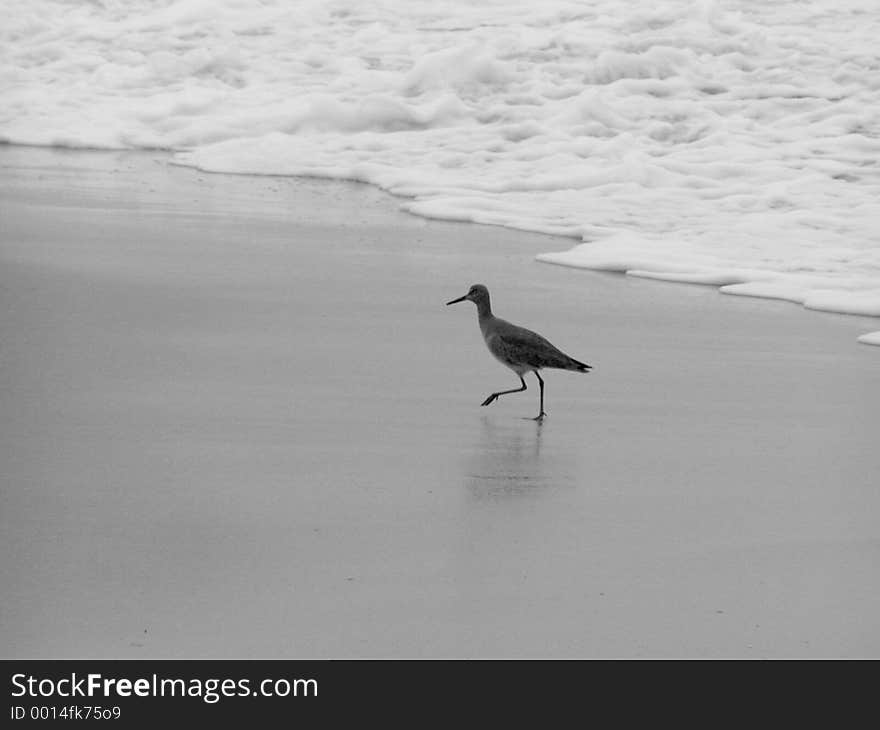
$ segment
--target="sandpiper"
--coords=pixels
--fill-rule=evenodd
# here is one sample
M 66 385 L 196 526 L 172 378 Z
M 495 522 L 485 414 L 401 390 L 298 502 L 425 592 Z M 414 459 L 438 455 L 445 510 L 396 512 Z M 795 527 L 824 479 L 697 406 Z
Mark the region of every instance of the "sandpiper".
M 540 385 L 540 412 L 533 420 L 541 421 L 547 415 L 544 410 L 544 382 L 538 371 L 543 368 L 552 368 L 582 372 L 590 372 L 591 366 L 574 359 L 561 351 L 540 335 L 532 331 L 512 324 L 493 315 L 491 310 L 489 291 L 484 285 L 476 284 L 471 287 L 466 295 L 448 302 L 446 306 L 466 300 L 474 302 L 477 307 L 479 325 L 485 342 L 492 355 L 519 376 L 522 387 L 493 393 L 480 405 L 487 406 L 496 400 L 500 395 L 524 391 L 527 387 L 523 376 L 528 372 L 534 372 Z

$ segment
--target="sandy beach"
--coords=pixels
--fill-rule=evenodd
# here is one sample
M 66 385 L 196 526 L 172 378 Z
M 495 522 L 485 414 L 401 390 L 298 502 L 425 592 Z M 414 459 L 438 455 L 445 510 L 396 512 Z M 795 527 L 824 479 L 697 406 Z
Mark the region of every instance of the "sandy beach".
M 162 154 L 70 151 L 0 146 L 0 399 L 0 532 L 2 536 L 0 650 L 3 658 L 152 657 L 338 658 L 349 657 L 875 657 L 880 655 L 880 350 L 855 343 L 877 320 L 813 312 L 791 304 L 720 295 L 716 290 L 550 266 L 533 260 L 538 252 L 566 249 L 569 241 L 493 227 L 427 221 L 399 211 L 400 201 L 366 185 L 303 179 L 214 175 L 174 166 Z M 497 315 L 541 332 L 562 349 L 594 366 L 591 375 L 547 371 L 547 420 L 537 425 L 537 387 L 481 409 L 486 395 L 518 384 L 484 349 L 471 303 L 443 306 L 478 281 L 489 286 Z

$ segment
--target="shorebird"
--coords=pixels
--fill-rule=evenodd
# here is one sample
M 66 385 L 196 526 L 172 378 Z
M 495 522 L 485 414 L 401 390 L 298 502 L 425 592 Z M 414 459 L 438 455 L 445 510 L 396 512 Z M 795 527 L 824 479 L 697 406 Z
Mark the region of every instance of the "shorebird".
M 479 325 L 485 342 L 492 355 L 519 376 L 522 387 L 493 393 L 480 405 L 488 406 L 501 395 L 525 391 L 527 387 L 523 376 L 530 371 L 535 373 L 540 386 L 540 412 L 533 420 L 540 421 L 547 415 L 544 410 L 544 382 L 538 371 L 543 368 L 552 368 L 582 372 L 590 372 L 591 366 L 574 359 L 561 351 L 540 335 L 532 331 L 510 323 L 493 315 L 491 309 L 489 291 L 484 285 L 476 284 L 471 287 L 466 295 L 448 302 L 446 306 L 463 301 L 472 301 L 477 307 Z

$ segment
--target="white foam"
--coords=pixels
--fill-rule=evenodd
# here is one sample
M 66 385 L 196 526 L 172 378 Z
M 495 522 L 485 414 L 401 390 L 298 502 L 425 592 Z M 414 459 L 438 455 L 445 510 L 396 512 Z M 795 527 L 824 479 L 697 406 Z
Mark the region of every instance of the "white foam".
M 875 41 L 880 9 L 875 0 L 817 0 L 808 4 L 663 0 L 648 7 L 601 0 L 586 5 L 572 0 L 472 2 L 309 0 L 293 3 L 269 0 L 137 0 L 83 4 L 38 0 L 7 0 L 0 38 L 0 139 L 15 143 L 118 148 L 144 147 L 176 150 L 175 162 L 210 171 L 347 178 L 375 184 L 406 198 L 405 209 L 426 217 L 480 222 L 577 238 L 585 242 L 571 251 L 541 255 L 539 261 L 628 272 L 632 275 L 719 286 L 725 293 L 791 300 L 816 309 L 880 317 L 880 88 Z

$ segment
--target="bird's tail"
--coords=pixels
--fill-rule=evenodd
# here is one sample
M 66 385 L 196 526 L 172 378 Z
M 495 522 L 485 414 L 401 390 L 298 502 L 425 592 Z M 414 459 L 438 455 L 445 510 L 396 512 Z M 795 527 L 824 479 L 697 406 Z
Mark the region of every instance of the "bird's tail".
M 581 362 L 576 360 L 570 357 L 570 361 L 568 369 L 580 372 L 589 372 L 592 368 L 592 366 Z

